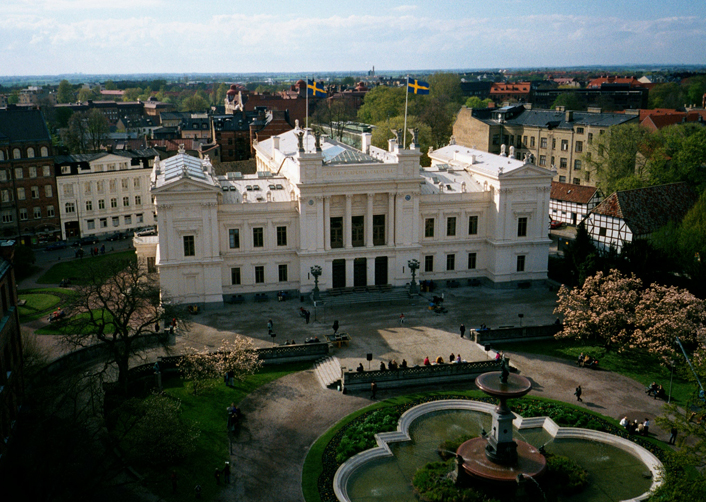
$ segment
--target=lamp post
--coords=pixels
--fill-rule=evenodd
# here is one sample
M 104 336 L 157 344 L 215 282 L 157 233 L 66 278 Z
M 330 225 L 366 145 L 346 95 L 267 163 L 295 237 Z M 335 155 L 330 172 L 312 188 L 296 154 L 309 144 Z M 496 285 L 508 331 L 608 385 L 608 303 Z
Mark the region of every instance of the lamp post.
M 316 301 L 320 300 L 320 294 L 318 286 L 318 279 L 322 272 L 322 268 L 317 265 L 310 267 L 310 271 L 315 281 L 315 285 L 313 291 L 313 300 Z
M 671 401 L 672 381 L 673 380 L 674 366 L 675 362 L 674 360 L 670 360 L 670 367 L 671 371 L 670 378 L 669 390 L 668 399 L 668 405 Z
M 418 290 L 415 278 L 416 278 L 416 272 L 420 266 L 420 262 L 416 259 L 412 259 L 408 261 L 408 266 L 411 271 L 412 275 L 412 281 L 411 279 L 409 294 L 417 294 Z

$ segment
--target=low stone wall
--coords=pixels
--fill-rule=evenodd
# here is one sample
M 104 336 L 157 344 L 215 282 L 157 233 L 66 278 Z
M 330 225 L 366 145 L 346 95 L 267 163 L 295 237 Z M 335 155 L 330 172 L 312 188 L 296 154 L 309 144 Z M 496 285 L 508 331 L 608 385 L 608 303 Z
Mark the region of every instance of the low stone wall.
M 492 329 L 488 331 L 479 332 L 475 330 L 471 331 L 475 342 L 481 345 L 488 345 L 506 342 L 513 342 L 532 341 L 546 339 L 551 339 L 562 329 L 562 325 L 552 324 L 541 326 L 515 327 Z
M 346 372 L 342 373 L 342 388 L 346 391 L 370 390 L 371 383 L 376 382 L 378 389 L 454 382 L 474 380 L 479 374 L 491 371 L 499 371 L 501 367 L 500 361 L 487 360 L 461 363 L 420 366 L 403 369 L 382 371 Z

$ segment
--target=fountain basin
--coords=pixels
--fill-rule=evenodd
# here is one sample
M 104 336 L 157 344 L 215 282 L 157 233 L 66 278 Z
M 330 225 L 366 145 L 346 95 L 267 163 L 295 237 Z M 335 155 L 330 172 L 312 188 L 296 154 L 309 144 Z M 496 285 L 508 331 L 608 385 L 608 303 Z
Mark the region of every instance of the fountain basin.
M 475 382 L 478 388 L 487 394 L 493 397 L 505 399 L 511 399 L 523 397 L 531 390 L 531 382 L 525 377 L 513 373 L 509 374 L 506 384 L 500 381 L 500 372 L 488 372 L 482 374 L 476 378 Z
M 508 467 L 499 465 L 491 461 L 486 457 L 485 450 L 487 443 L 486 438 L 478 437 L 465 442 L 459 448 L 456 453 L 465 459 L 461 467 L 471 478 L 495 484 L 502 484 L 515 485 L 517 475 L 521 473 L 525 477 L 535 478 L 541 475 L 546 467 L 546 459 L 535 447 L 523 441 L 515 440 L 517 447 L 517 461 L 515 465 Z

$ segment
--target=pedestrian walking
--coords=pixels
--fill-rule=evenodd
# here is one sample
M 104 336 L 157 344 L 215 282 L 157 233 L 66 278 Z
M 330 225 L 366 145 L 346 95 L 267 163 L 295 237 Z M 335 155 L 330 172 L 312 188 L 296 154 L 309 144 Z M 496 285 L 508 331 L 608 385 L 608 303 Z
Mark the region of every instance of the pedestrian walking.
M 466 329 L 465 324 L 461 324 L 460 327 L 460 334 L 461 338 L 465 338 L 464 337 Z
M 371 385 L 371 399 L 375 399 L 376 398 L 377 384 L 374 382 L 372 382 Z
M 577 401 L 580 402 L 582 402 L 581 396 L 582 394 L 582 389 L 580 385 L 576 387 L 575 394 L 576 398 L 577 396 Z
M 333 331 L 333 334 L 336 335 L 339 328 L 339 321 L 337 320 L 335 320 L 332 327 Z
M 273 321 L 270 319 L 267 324 L 268 334 L 270 334 L 271 335 L 273 331 Z
M 230 462 L 226 461 L 223 470 L 224 481 L 226 485 L 230 483 L 230 476 L 231 472 L 230 467 Z
M 399 317 L 399 324 L 401 327 L 404 323 L 405 317 L 403 313 L 401 313 Z
M 310 316 L 310 311 L 306 310 L 304 310 L 304 312 L 306 324 L 309 324 Z
M 677 428 L 673 426 L 671 429 L 671 434 L 669 439 L 668 444 L 673 445 L 675 445 L 678 432 Z

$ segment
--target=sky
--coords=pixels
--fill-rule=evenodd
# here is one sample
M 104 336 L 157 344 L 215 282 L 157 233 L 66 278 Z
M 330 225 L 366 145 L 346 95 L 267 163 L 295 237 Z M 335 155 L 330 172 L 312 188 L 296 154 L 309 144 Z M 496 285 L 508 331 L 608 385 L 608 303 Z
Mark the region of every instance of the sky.
M 151 73 L 226 73 L 299 72 L 306 74 L 340 71 L 363 72 L 375 67 L 377 71 L 579 66 L 588 65 L 706 64 L 706 3 L 702 0 L 432 0 L 423 1 L 359 0 L 254 0 L 246 3 L 227 0 L 2 0 L 0 7 L 0 76 L 51 75 L 69 73 L 110 74 Z

